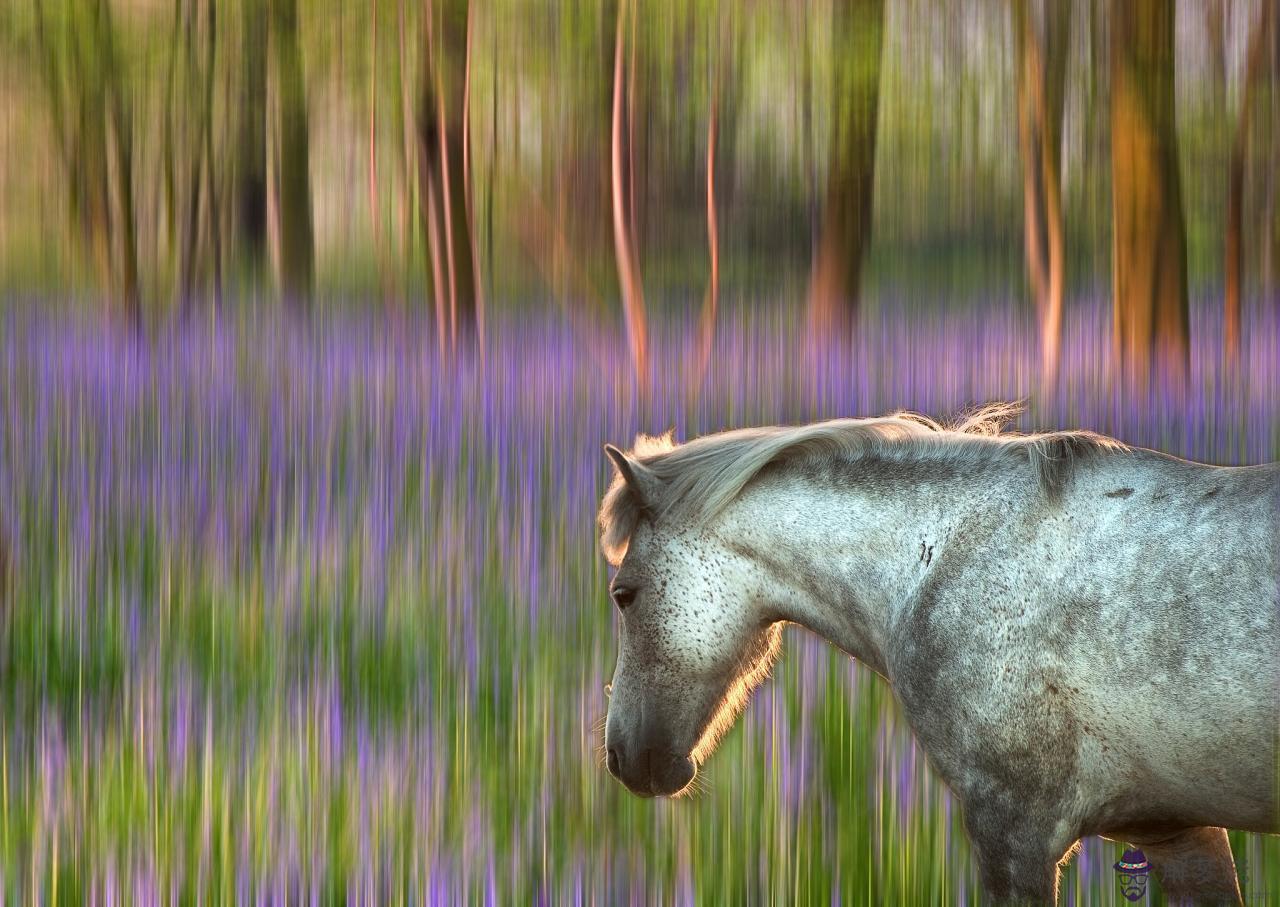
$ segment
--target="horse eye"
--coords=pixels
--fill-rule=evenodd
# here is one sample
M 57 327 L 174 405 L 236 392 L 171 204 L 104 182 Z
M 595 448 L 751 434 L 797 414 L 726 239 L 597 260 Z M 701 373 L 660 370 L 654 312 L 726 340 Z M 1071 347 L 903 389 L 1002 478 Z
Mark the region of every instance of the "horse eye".
M 632 603 L 636 596 L 636 591 L 628 587 L 616 587 L 612 592 L 612 598 L 619 609 L 624 609 Z

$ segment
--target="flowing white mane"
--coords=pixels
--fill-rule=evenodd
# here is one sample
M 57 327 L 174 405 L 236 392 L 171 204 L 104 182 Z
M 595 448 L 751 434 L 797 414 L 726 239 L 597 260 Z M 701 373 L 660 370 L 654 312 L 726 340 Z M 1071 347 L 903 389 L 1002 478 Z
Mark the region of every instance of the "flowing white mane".
M 642 501 L 617 473 L 604 498 L 599 515 L 604 553 L 612 564 L 620 563 L 635 525 L 643 514 L 659 520 L 696 521 L 710 519 L 738 496 L 744 487 L 765 468 L 774 464 L 875 458 L 902 461 L 928 458 L 961 468 L 999 460 L 1029 463 L 1043 491 L 1053 499 L 1070 479 L 1073 464 L 1082 457 L 1126 448 L 1122 443 L 1092 432 L 1075 431 L 1029 434 L 1002 431 L 1002 426 L 1022 411 L 1017 404 L 988 405 L 946 427 L 922 415 L 902 411 L 880 418 L 830 420 L 803 425 L 747 428 L 706 435 L 677 446 L 670 433 L 657 437 L 638 435 L 630 454 L 657 479 L 658 498 Z

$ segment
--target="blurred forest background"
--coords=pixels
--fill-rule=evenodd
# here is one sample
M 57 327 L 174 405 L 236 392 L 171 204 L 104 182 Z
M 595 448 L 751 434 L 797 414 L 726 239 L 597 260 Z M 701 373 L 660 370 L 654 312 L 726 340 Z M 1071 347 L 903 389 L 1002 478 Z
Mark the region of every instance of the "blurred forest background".
M 1142 373 L 1152 359 L 1185 370 L 1189 292 L 1221 297 L 1224 355 L 1235 357 L 1247 300 L 1273 297 L 1280 278 L 1280 17 L 1262 0 L 1184 2 L 861 0 L 734 2 L 727 0 L 361 0 L 13 0 L 0 6 L 0 288 L 7 296 L 72 298 L 130 316 L 277 301 L 300 308 L 350 306 L 429 310 L 443 348 L 482 336 L 486 310 L 552 308 L 573 319 L 623 324 L 637 366 L 646 365 L 648 320 L 667 310 L 694 313 L 709 344 L 720 305 L 782 300 L 821 331 L 854 326 L 860 308 L 920 302 L 956 306 L 1019 293 L 1039 318 L 1045 372 L 1055 371 L 1064 305 L 1084 294 L 1114 296 L 1113 353 Z

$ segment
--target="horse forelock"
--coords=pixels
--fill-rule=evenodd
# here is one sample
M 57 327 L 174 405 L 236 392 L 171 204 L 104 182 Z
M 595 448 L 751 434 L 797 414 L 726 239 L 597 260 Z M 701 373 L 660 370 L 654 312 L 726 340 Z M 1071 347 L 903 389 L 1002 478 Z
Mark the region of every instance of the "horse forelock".
M 1042 492 L 1051 500 L 1060 496 L 1080 460 L 1103 453 L 1128 449 L 1121 442 L 1086 430 L 1030 434 L 1004 431 L 1004 426 L 1023 411 L 1018 403 L 999 403 L 985 406 L 945 425 L 922 415 L 905 411 L 878 418 L 838 419 L 795 426 L 773 426 L 732 430 L 703 436 L 677 445 L 670 432 L 658 437 L 639 435 L 630 453 L 658 479 L 659 499 L 642 501 L 616 472 L 598 513 L 603 551 L 612 565 L 619 565 L 640 519 L 695 522 L 709 520 L 731 503 L 749 482 L 768 466 L 827 458 L 851 461 L 873 457 L 938 461 L 967 466 L 994 460 L 1029 463 Z

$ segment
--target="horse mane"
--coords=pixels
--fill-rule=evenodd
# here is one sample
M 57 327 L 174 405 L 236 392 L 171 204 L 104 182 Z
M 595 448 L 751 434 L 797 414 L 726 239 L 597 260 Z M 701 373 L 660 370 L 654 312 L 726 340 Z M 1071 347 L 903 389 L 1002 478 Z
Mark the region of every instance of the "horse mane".
M 1041 489 L 1049 499 L 1056 499 L 1069 481 L 1078 461 L 1103 453 L 1128 449 L 1122 443 L 1089 431 L 1065 431 L 1029 434 L 1003 431 L 1003 426 L 1023 411 L 1018 403 L 989 404 L 945 426 L 921 414 L 901 411 L 883 417 L 859 419 L 843 418 L 795 426 L 772 426 L 732 430 L 707 435 L 676 445 L 671 431 L 661 436 L 638 435 L 629 456 L 644 465 L 657 479 L 658 499 L 642 501 L 616 472 L 598 513 L 604 552 L 613 565 L 620 563 L 639 518 L 698 522 L 711 519 L 738 496 L 745 486 L 767 467 L 783 463 L 885 459 L 900 461 L 931 459 L 962 468 L 998 461 L 1029 463 Z

